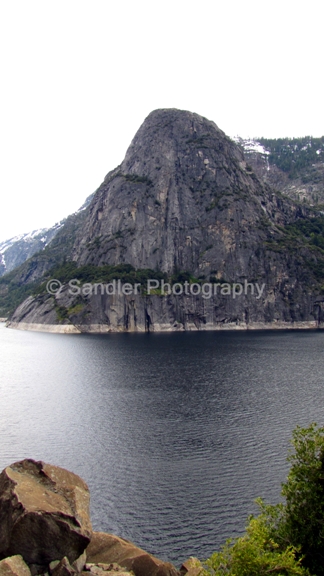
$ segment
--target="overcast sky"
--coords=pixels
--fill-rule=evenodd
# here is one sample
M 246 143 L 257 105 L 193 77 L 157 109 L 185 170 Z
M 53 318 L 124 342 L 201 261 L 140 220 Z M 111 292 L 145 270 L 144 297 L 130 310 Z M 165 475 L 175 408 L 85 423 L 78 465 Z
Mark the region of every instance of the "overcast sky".
M 100 184 L 106 174 L 121 162 L 133 136 L 147 115 L 154 109 L 173 107 L 196 112 L 212 120 L 229 135 L 278 137 L 312 135 L 321 137 L 324 133 L 323 95 L 323 28 L 324 4 L 322 0 L 295 1 L 285 0 L 206 0 L 200 3 L 186 0 L 118 0 L 0 0 L 1 88 L 0 92 L 1 212 L 0 240 L 41 227 L 50 226 L 77 209 Z

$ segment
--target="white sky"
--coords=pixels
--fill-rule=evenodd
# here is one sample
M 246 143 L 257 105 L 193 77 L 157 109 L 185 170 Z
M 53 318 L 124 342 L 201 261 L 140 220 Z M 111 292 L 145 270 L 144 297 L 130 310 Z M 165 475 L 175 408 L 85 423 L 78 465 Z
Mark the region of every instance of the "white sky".
M 190 0 L 112 0 L 0 0 L 0 70 L 1 78 L 0 101 L 0 240 L 41 227 L 50 226 L 78 208 L 87 196 L 97 188 L 107 173 L 121 162 L 133 136 L 147 115 L 156 108 L 176 107 L 196 112 L 212 120 L 229 135 L 279 137 L 281 136 L 324 135 L 323 92 L 323 36 L 324 4 L 322 0 L 208 0 L 197 2 Z

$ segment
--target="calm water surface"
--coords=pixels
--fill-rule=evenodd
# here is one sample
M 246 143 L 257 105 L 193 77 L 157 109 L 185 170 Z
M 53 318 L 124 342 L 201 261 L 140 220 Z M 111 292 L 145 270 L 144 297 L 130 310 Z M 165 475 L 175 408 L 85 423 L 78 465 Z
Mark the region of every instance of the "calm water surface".
M 257 511 L 253 501 L 258 495 L 273 503 L 279 501 L 280 485 L 287 473 L 286 456 L 292 429 L 298 424 L 305 425 L 313 421 L 324 424 L 324 332 L 250 332 L 83 335 L 62 335 L 25 332 L 10 330 L 0 323 L 0 468 L 28 456 L 68 468 L 83 477 L 90 486 L 92 522 L 95 529 L 117 533 L 162 558 L 178 564 L 192 554 L 205 559 L 222 544 L 226 538 L 243 532 L 247 514 Z

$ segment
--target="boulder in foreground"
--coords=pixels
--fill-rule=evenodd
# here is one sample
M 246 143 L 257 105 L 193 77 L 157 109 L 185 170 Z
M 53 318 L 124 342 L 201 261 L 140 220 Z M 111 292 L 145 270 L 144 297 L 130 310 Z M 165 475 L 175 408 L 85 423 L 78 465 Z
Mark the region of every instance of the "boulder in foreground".
M 87 550 L 87 562 L 92 563 L 116 563 L 127 570 L 131 570 L 136 576 L 178 576 L 178 571 L 171 563 L 160 560 L 139 548 L 129 541 L 114 535 L 101 532 L 93 532 L 92 538 Z
M 89 491 L 85 482 L 78 476 L 64 469 L 31 459 L 26 459 L 6 467 L 0 475 L 0 559 L 20 554 L 28 565 L 33 564 L 47 566 L 51 561 L 67 557 L 71 564 L 81 555 L 89 543 L 92 535 L 92 529 L 89 514 Z
M 0 576 L 32 576 L 28 566 L 24 561 L 21 555 L 16 555 L 11 557 L 6 558 L 0 561 Z

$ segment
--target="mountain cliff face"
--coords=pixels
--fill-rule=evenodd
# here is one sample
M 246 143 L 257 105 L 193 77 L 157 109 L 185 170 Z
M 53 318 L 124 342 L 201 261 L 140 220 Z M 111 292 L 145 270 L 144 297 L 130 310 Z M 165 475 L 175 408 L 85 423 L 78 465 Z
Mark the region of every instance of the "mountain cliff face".
M 263 186 L 247 166 L 240 150 L 215 124 L 195 114 L 174 110 L 159 110 L 150 114 L 137 133 L 128 150 L 124 161 L 117 169 L 108 174 L 91 205 L 89 215 L 72 251 L 72 259 L 81 264 L 116 264 L 121 262 L 130 263 L 136 268 L 153 268 L 169 273 L 175 270 L 184 270 L 206 276 L 213 270 L 220 276 L 235 277 L 246 274 L 251 252 L 267 234 L 266 221 L 270 218 L 273 223 L 284 224 L 297 213 L 297 209 L 273 195 L 268 187 Z
M 172 109 L 152 111 L 137 132 L 121 165 L 108 174 L 80 218 L 65 226 L 42 254 L 34 257 L 14 273 L 11 283 L 26 286 L 39 282 L 35 289 L 25 293 L 28 297 L 11 316 L 11 326 L 74 331 L 200 329 L 261 327 L 316 326 L 322 323 L 321 287 L 324 276 L 324 250 L 321 246 L 322 221 L 308 206 L 294 201 L 272 188 L 246 164 L 243 151 L 212 122 L 194 113 Z M 126 281 L 159 277 L 172 284 L 184 278 L 200 287 L 205 283 L 228 285 L 230 294 L 220 289 L 207 298 L 192 292 L 164 295 L 158 290 L 150 294 L 145 291 L 139 294 L 71 293 L 67 285 L 67 269 L 71 278 L 79 278 L 79 283 L 116 278 Z M 263 286 L 261 294 L 249 291 L 234 297 L 232 289 L 235 283 Z M 51 296 L 40 283 L 54 277 L 64 284 L 59 292 Z M 0 295 L 9 289 L 0 284 Z

